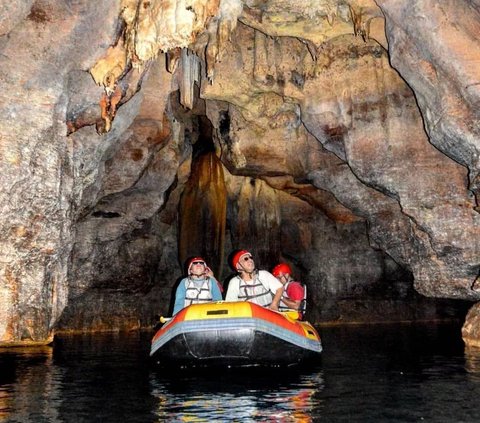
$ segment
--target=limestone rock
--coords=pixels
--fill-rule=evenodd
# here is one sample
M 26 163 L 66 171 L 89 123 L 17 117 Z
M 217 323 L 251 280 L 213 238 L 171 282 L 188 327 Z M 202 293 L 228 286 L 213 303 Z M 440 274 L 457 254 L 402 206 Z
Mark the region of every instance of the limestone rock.
M 48 0 L 34 3 L 27 14 L 24 8 L 30 6 L 26 1 L 22 7 L 8 7 L 6 15 L 2 14 L 2 22 L 8 21 L 0 43 L 1 93 L 0 108 L 2 119 L 0 127 L 0 170 L 2 174 L 2 189 L 0 195 L 0 251 L 0 280 L 4 282 L 0 304 L 0 342 L 16 342 L 31 343 L 48 341 L 52 335 L 54 326 L 67 303 L 68 289 L 67 275 L 69 258 L 73 242 L 72 228 L 74 172 L 72 143 L 65 138 L 66 83 L 68 72 L 93 62 L 94 55 L 99 54 L 110 34 L 109 29 L 117 17 L 113 2 L 104 2 L 100 5 L 76 3 L 72 8 Z
M 313 317 L 320 320 L 362 319 L 360 302 L 365 304 L 364 320 L 381 318 L 374 304 L 383 304 L 413 319 L 439 316 L 435 300 L 420 299 L 413 287 L 424 296 L 472 301 L 480 299 L 476 284 L 480 269 L 478 81 L 478 36 L 480 21 L 478 2 L 459 1 L 323 0 L 319 1 L 277 0 L 201 0 L 74 2 L 64 3 L 42 0 L 0 4 L 0 251 L 0 344 L 49 342 L 57 325 L 64 330 L 128 329 L 148 325 L 155 310 L 167 313 L 175 280 L 181 275 L 178 221 L 180 198 L 206 140 L 198 134 L 199 119 L 210 119 L 209 154 L 225 176 L 226 214 L 216 213 L 213 224 L 224 224 L 223 256 L 218 258 L 218 277 L 228 279 L 228 254 L 236 248 L 252 248 L 265 269 L 278 260 L 288 260 L 309 288 Z M 475 314 L 469 316 L 464 330 L 467 338 L 477 339 Z
M 468 347 L 480 348 L 480 302 L 471 307 L 466 317 L 465 322 L 462 328 L 462 336 L 465 343 Z
M 432 1 L 416 1 L 403 5 L 398 2 L 382 0 L 378 2 L 386 16 L 387 28 L 392 64 L 415 91 L 417 100 L 425 121 L 430 140 L 437 148 L 469 169 L 469 182 L 475 193 L 478 193 L 478 175 L 480 170 L 479 147 L 478 109 L 475 105 L 479 99 L 480 93 L 478 81 L 479 71 L 475 63 L 479 60 L 480 52 L 476 37 L 480 29 L 480 13 L 477 6 L 468 1 L 448 1 L 442 4 Z M 425 24 L 419 25 L 420 20 Z

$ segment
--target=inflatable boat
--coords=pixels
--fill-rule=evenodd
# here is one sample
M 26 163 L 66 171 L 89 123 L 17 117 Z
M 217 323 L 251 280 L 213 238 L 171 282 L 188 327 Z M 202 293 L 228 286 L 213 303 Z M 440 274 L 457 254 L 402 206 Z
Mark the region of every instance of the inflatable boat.
M 297 320 L 298 312 L 289 312 L 281 313 L 262 307 L 250 302 L 216 302 L 203 304 L 194 304 L 184 308 L 162 326 L 152 338 L 150 356 L 155 363 L 162 366 L 187 367 L 222 366 L 241 366 L 258 365 L 262 366 L 281 365 L 292 365 L 318 358 L 322 350 L 321 341 L 317 332 L 310 323 Z

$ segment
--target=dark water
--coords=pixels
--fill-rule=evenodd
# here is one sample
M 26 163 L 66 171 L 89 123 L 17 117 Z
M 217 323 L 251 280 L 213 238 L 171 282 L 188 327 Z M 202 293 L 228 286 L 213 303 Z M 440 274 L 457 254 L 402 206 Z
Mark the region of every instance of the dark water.
M 210 422 L 214 421 L 257 422 L 480 422 L 479 400 L 480 396 L 480 354 L 465 353 L 458 325 L 381 325 L 321 328 L 324 350 L 320 364 L 310 368 L 257 371 L 252 369 L 240 371 L 217 370 L 198 374 L 185 371 L 167 372 L 152 368 L 148 363 L 149 334 L 142 334 L 60 337 L 52 348 L 1 350 L 0 355 L 0 422 Z

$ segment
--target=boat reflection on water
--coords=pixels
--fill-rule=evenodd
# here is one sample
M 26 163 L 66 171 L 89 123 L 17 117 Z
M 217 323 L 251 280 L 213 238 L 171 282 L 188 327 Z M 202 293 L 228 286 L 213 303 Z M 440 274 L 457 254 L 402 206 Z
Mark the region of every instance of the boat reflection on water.
M 220 421 L 254 421 L 311 422 L 320 410 L 317 396 L 324 388 L 323 372 L 318 368 L 279 368 L 274 369 L 250 368 L 196 372 L 192 375 L 186 371 L 180 374 L 171 375 L 154 372 L 151 377 L 152 393 L 158 400 L 158 409 L 157 416 L 160 421 L 193 421 L 197 422 Z

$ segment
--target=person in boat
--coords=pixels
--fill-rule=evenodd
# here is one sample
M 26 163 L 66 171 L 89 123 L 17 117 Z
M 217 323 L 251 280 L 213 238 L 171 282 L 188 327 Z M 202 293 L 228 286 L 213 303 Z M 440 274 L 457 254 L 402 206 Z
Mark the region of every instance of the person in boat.
M 229 280 L 225 301 L 249 301 L 274 310 L 278 310 L 279 303 L 283 292 L 283 285 L 268 271 L 256 269 L 254 259 L 248 250 L 240 250 L 232 257 L 232 264 L 238 275 Z
M 299 282 L 293 280 L 291 267 L 286 263 L 279 263 L 273 268 L 272 273 L 282 284 L 284 288 L 282 296 L 279 305 L 279 311 L 295 310 L 299 312 L 299 319 L 302 320 L 306 307 L 306 288 Z
M 185 307 L 191 304 L 203 303 L 222 300 L 222 294 L 220 285 L 213 275 L 213 273 L 206 263 L 204 259 L 200 257 L 195 257 L 188 261 L 187 277 L 181 280 L 176 290 L 173 314 L 175 314 Z

